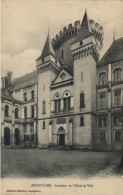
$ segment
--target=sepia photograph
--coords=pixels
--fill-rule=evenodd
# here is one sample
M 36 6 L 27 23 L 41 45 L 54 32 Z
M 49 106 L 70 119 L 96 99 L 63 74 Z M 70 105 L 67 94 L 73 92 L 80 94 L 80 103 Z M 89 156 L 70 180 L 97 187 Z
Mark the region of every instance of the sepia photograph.
M 112 0 L 46 0 L 1 0 L 1 195 L 49 195 L 62 194 L 67 195 L 71 194 L 96 195 L 119 195 L 123 194 L 123 0 Z

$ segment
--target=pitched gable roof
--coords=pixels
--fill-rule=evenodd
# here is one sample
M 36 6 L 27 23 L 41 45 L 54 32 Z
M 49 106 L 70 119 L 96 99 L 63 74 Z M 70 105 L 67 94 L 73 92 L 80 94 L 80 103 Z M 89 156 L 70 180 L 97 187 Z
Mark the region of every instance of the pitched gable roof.
M 73 76 L 71 72 L 66 68 L 64 67 L 57 76 L 54 81 L 53 84 L 55 84 L 66 80 L 66 81 L 73 78 Z
M 33 72 L 27 74 L 21 77 L 17 78 L 12 81 L 13 91 L 18 90 L 22 88 L 23 88 L 36 84 L 38 81 L 37 71 L 33 71 Z
M 37 59 L 37 60 L 42 59 L 45 57 L 49 56 L 50 55 L 54 56 L 56 59 L 54 49 L 53 48 L 51 39 L 49 34 L 48 34 L 44 47 L 40 57 L 38 58 Z
M 73 42 L 72 44 L 76 43 L 92 35 L 89 24 L 88 15 L 87 17 L 87 13 L 85 10 L 85 12 L 81 26 L 78 34 L 76 38 Z
M 99 65 L 102 65 L 108 63 L 114 62 L 119 60 L 122 59 L 123 59 L 123 37 L 120 38 L 114 41 L 113 42 L 107 51 L 104 55 L 99 62 L 98 66 Z

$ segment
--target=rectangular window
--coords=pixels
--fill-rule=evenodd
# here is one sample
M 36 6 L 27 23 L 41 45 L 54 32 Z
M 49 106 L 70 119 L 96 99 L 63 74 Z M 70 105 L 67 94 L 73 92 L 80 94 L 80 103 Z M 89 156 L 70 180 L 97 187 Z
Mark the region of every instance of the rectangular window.
M 30 135 L 26 135 L 26 141 L 30 141 Z
M 101 117 L 99 120 L 99 127 L 102 127 L 103 126 L 102 119 Z
M 70 110 L 71 106 L 71 99 L 72 98 L 68 97 L 68 110 Z
M 114 72 L 114 82 L 122 81 L 121 80 L 121 69 L 116 69 Z
M 31 117 L 34 118 L 34 106 L 31 106 Z
M 102 93 L 104 94 L 100 94 L 100 109 L 105 109 L 106 107 L 106 93 Z
M 32 133 L 31 137 L 31 141 L 33 144 L 34 140 L 34 135 Z
M 67 110 L 67 98 L 64 98 L 64 110 Z
M 24 135 L 24 142 L 28 141 L 27 140 L 27 135 Z
M 99 127 L 106 127 L 106 123 L 107 124 L 106 118 L 99 118 Z
M 24 107 L 24 119 L 27 119 L 27 107 Z
M 44 100 L 42 104 L 42 110 L 43 108 L 42 113 L 42 114 L 46 114 L 46 102 Z
M 34 132 L 34 124 L 32 122 L 30 125 L 30 132 Z
M 61 100 L 59 98 L 58 103 L 58 113 L 61 109 Z
M 24 96 L 24 102 L 28 101 L 27 100 L 27 93 L 25 92 L 23 96 Z
M 32 90 L 31 93 L 31 99 L 34 100 L 34 90 Z
M 23 126 L 23 132 L 27 132 L 27 125 L 25 123 Z
M 55 100 L 55 112 L 57 112 L 57 100 Z
M 122 117 L 118 116 L 120 117 L 117 116 L 115 117 L 113 117 L 113 125 L 116 126 L 122 125 L 122 119 L 121 121 Z
M 84 108 L 85 107 L 84 102 L 84 93 L 81 93 L 80 96 L 80 108 Z
M 80 118 L 80 126 L 84 126 L 84 117 L 82 115 Z
M 81 83 L 83 80 L 83 72 L 81 72 Z
M 117 91 L 115 91 L 114 94 L 114 105 L 115 107 L 119 107 L 121 104 L 121 91 L 119 90 Z
M 42 128 L 45 129 L 45 121 L 43 121 L 43 125 Z
M 106 74 L 105 73 L 101 73 L 99 77 L 99 81 L 101 86 L 106 84 Z

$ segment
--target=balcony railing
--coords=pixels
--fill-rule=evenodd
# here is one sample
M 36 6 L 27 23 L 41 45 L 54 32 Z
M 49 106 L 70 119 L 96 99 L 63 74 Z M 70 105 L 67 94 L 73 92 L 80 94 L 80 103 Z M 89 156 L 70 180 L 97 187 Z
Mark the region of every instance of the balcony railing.
M 73 111 L 73 107 L 72 107 L 68 109 L 61 109 L 56 111 L 54 110 L 50 112 L 54 114 L 55 114 L 68 113 Z
M 4 116 L 4 121 L 7 122 L 12 122 L 12 117 L 10 116 Z

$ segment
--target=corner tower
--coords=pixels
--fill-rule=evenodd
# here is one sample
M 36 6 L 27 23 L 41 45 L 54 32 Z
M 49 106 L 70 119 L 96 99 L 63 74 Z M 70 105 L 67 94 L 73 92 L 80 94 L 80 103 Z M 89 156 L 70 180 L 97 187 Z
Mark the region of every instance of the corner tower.
M 99 57 L 99 53 L 102 46 L 103 36 L 103 28 L 97 23 L 96 23 L 92 20 L 88 21 L 88 16 L 86 10 L 85 12 L 79 33 L 74 41 L 71 46 L 71 50 L 74 61 L 73 67 L 74 71 L 74 115 L 75 113 L 74 122 L 74 142 L 76 145 L 80 145 L 83 147 L 91 147 L 93 143 L 94 139 L 94 133 L 96 126 L 96 65 L 98 61 Z
M 60 69 L 60 65 L 56 59 L 55 53 L 53 49 L 51 40 L 49 34 L 48 35 L 45 44 L 40 57 L 36 60 L 36 65 L 38 76 L 38 146 L 46 146 L 48 145 L 49 135 L 49 130 L 50 112 L 50 101 L 51 103 L 50 96 L 50 86 L 52 82 L 55 78 L 58 73 L 59 73 Z

